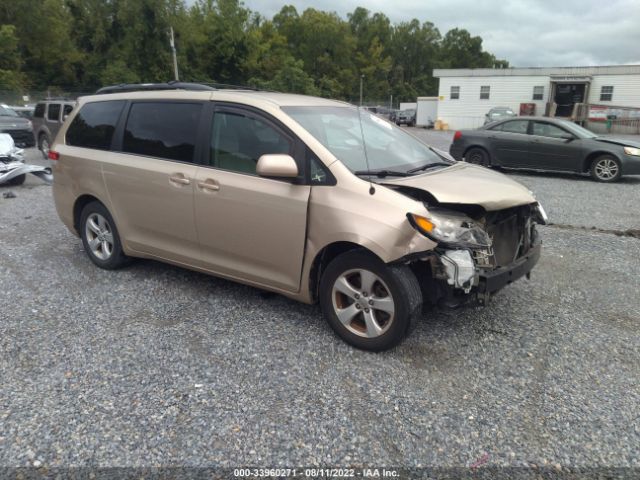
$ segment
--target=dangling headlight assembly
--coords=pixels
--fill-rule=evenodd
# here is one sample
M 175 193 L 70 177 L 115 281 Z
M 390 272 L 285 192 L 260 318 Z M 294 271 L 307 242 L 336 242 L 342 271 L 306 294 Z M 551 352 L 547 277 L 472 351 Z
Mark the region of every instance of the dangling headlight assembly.
M 434 209 L 430 209 L 428 215 L 424 216 L 408 213 L 407 217 L 412 226 L 418 231 L 429 238 L 439 243 L 443 243 L 452 246 L 467 248 L 485 248 L 490 247 L 492 243 L 491 239 L 485 231 L 469 217 L 462 213 L 448 210 Z

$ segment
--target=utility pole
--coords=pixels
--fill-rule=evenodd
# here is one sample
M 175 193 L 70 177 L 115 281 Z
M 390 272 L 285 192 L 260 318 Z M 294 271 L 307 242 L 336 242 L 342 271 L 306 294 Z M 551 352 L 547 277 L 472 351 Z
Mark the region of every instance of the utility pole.
M 361 75 L 360 78 L 360 106 L 362 106 L 363 102 L 363 83 L 364 75 Z
M 172 51 L 173 61 L 174 73 L 174 77 L 175 81 L 179 81 L 179 76 L 177 60 L 175 45 L 174 36 L 174 32 L 173 27 L 170 27 L 170 44 Z

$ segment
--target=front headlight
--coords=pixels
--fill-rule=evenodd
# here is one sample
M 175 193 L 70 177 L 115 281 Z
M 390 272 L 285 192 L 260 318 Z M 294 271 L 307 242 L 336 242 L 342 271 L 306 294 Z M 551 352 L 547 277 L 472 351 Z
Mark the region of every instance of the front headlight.
M 478 248 L 491 246 L 492 242 L 487 233 L 469 217 L 459 212 L 444 210 L 430 210 L 427 217 L 408 213 L 407 217 L 412 226 L 422 234 L 437 242 L 442 243 L 451 244 L 462 247 L 473 247 Z
M 628 155 L 635 156 L 640 156 L 640 148 L 630 147 L 624 147 L 624 153 Z
M 548 217 L 545 210 L 544 209 L 540 203 L 538 202 L 535 207 L 536 217 L 537 222 L 542 225 L 546 225 L 548 222 Z

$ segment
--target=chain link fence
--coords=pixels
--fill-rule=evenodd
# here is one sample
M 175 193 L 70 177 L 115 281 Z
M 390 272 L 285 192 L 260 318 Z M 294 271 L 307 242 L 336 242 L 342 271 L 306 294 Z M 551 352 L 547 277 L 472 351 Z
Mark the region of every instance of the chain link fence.
M 43 91 L 22 91 L 0 90 L 0 104 L 4 104 L 16 106 L 32 106 L 42 100 L 53 99 L 58 99 L 62 98 L 74 100 L 81 96 L 87 95 L 95 93 L 95 91 L 80 90 L 68 91 L 61 89 L 50 89 Z

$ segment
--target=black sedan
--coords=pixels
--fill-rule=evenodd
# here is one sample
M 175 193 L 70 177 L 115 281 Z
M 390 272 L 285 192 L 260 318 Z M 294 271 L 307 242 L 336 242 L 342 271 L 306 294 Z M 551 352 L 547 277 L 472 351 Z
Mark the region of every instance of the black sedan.
M 567 120 L 542 117 L 518 117 L 491 123 L 475 130 L 456 131 L 449 153 L 456 159 L 489 167 L 493 166 L 533 170 L 590 173 L 595 180 L 606 182 L 615 182 L 623 175 L 640 175 L 640 142 L 599 136 Z

